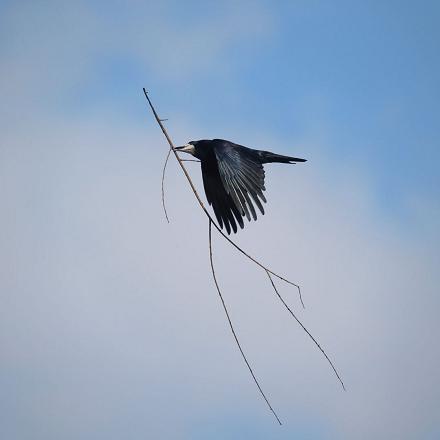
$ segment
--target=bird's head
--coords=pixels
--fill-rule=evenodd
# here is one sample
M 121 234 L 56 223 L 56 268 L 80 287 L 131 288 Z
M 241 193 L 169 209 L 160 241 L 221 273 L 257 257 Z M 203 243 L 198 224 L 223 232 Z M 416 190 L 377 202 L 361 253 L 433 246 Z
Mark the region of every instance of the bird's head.
M 175 150 L 188 153 L 194 156 L 196 156 L 196 145 L 197 141 L 190 141 L 190 142 L 182 146 L 176 147 Z

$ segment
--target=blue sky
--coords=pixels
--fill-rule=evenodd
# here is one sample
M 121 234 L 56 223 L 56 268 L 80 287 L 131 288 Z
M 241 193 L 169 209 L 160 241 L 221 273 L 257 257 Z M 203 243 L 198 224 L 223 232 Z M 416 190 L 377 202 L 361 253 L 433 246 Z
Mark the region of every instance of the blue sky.
M 438 415 L 440 356 L 438 345 L 438 291 L 440 110 L 439 7 L 437 2 L 181 2 L 45 2 L 0 3 L 0 138 L 0 195 L 3 202 L 0 255 L 0 378 L 2 385 L 0 432 L 2 438 L 279 438 L 342 439 L 369 438 L 437 438 L 439 430 Z M 145 103 L 141 89 L 145 86 L 178 145 L 192 139 L 222 137 L 245 145 L 308 158 L 304 167 L 267 167 L 267 215 L 246 227 L 237 239 L 247 249 L 302 284 L 307 310 L 300 310 L 293 292 L 282 285 L 283 292 L 341 369 L 349 391 L 342 394 L 324 361 L 274 301 L 265 277 L 217 239 L 215 253 L 221 283 L 244 346 L 265 389 L 286 425 L 277 427 L 255 391 L 230 336 L 209 275 L 204 220 L 174 163 L 168 169 L 167 192 L 171 225 L 163 219 L 160 197 L 160 174 L 167 146 Z M 202 188 L 197 164 L 188 164 L 198 186 Z
M 409 2 L 341 2 L 330 5 L 323 2 L 299 2 L 294 5 L 279 3 L 236 6 L 227 2 L 214 6 L 195 4 L 167 4 L 160 7 L 150 6 L 147 14 L 142 6 L 125 7 L 116 2 L 103 8 L 101 3 L 90 6 L 88 11 L 103 28 L 97 37 L 103 44 L 90 47 L 90 41 L 83 42 L 88 72 L 60 95 L 64 105 L 56 106 L 66 111 L 97 111 L 117 101 L 127 117 L 139 118 L 141 103 L 134 92 L 145 86 L 157 93 L 164 108 L 191 115 L 221 137 L 228 128 L 264 126 L 267 131 L 294 141 L 310 132 L 326 132 L 319 154 L 326 154 L 329 160 L 370 167 L 366 173 L 372 184 L 378 204 L 397 218 L 406 219 L 410 214 L 405 204 L 408 195 L 427 195 L 434 200 L 439 183 L 435 160 L 438 156 L 439 96 L 438 78 L 440 74 L 436 24 L 439 6 L 434 2 L 421 5 Z M 112 32 L 122 41 L 115 46 L 106 41 Z M 127 32 L 133 22 L 142 28 L 141 33 Z M 156 19 L 158 15 L 172 35 L 163 32 Z M 251 15 L 249 24 L 242 19 L 247 14 Z M 214 98 L 211 92 L 213 88 L 218 91 Z

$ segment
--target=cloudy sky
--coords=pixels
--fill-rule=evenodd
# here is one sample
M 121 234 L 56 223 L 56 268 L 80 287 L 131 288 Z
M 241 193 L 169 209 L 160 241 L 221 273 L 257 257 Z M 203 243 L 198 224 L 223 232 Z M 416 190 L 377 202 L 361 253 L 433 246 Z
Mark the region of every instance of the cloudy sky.
M 391 439 L 436 439 L 440 437 L 439 251 L 440 125 L 440 8 L 435 1 L 154 2 L 142 1 L 5 1 L 0 3 L 0 377 L 0 437 L 6 439 Z M 166 183 L 170 225 L 165 221 L 161 205 L 160 178 L 167 145 L 142 96 L 145 86 L 177 145 L 193 139 L 221 137 L 252 147 L 308 158 L 306 165 L 267 165 L 267 214 L 235 237 L 246 250 L 302 286 L 306 310 L 302 310 L 295 290 L 278 282 L 280 292 L 333 359 L 348 388 L 344 393 L 319 351 L 277 301 L 265 275 L 215 235 L 214 254 L 218 278 L 245 351 L 284 426 L 278 426 L 259 395 L 234 343 L 209 272 L 206 222 L 179 168 L 171 160 Z M 197 185 L 201 188 L 199 165 L 187 163 Z

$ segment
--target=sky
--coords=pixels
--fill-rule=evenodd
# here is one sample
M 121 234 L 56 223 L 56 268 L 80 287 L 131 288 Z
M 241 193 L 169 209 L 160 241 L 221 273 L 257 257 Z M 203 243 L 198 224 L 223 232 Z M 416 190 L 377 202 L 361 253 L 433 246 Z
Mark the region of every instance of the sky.
M 440 6 L 435 1 L 297 1 L 291 2 L 240 2 L 2 1 L 0 5 L 0 259 L 0 438 L 11 439 L 308 439 L 436 439 L 440 437 L 440 379 L 439 310 L 440 134 Z M 174 159 L 169 164 L 165 186 L 170 223 L 166 223 L 161 204 L 161 173 L 168 146 L 142 95 L 145 86 L 176 145 L 203 138 L 225 138 L 247 146 L 309 159 L 304 165 L 266 165 L 267 212 L 234 237 L 239 245 L 273 269 L 301 285 L 306 309 L 301 309 L 296 290 L 277 281 L 280 293 L 334 361 L 348 389 L 344 392 L 319 351 L 278 302 L 264 272 L 250 263 L 214 233 L 213 248 L 217 276 L 241 343 L 264 390 L 284 424 L 279 427 L 259 395 L 235 345 L 210 274 L 207 222 Z M 187 163 L 187 168 L 204 199 L 199 164 Z

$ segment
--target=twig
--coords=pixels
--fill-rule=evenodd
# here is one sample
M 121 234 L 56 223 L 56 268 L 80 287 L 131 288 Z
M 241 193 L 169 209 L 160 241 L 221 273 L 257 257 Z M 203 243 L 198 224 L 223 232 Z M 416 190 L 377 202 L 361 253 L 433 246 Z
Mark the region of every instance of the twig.
M 209 219 L 209 251 L 211 270 L 215 285 L 223 306 L 228 322 L 236 343 L 243 358 L 255 383 L 261 395 L 267 404 L 269 408 L 277 420 L 280 425 L 282 424 L 278 416 L 272 407 L 268 399 L 262 389 L 250 365 L 242 348 L 234 328 L 227 308 L 221 292 L 217 281 L 213 262 L 212 243 L 212 221 L 213 220 Z
M 166 169 L 167 165 L 170 156 L 171 150 L 172 152 L 171 148 L 170 148 L 166 157 L 166 158 L 163 169 L 162 176 L 161 186 L 162 196 L 162 204 L 165 216 L 168 223 L 169 223 L 169 219 L 167 213 L 165 201 L 165 197 L 164 182 Z
M 274 290 L 284 306 L 289 312 L 296 319 L 303 329 L 318 347 L 330 364 L 337 377 L 341 383 L 344 390 L 346 389 L 335 368 L 325 352 L 320 346 L 314 338 L 296 317 L 291 310 L 278 293 L 276 288 L 270 275 L 274 276 L 283 281 L 291 285 L 295 286 L 298 290 L 301 301 L 303 305 L 300 286 L 274 272 L 247 253 L 225 234 L 215 222 L 204 205 L 183 163 L 183 160 L 179 157 L 172 141 L 168 134 L 151 101 L 145 88 L 143 90 L 145 96 L 156 120 L 162 131 L 174 155 L 187 179 L 190 186 L 199 204 L 210 221 L 210 230 L 213 224 L 219 233 L 233 246 L 241 253 L 264 270 L 268 275 Z
M 300 298 L 303 305 L 300 286 L 297 284 L 281 276 L 262 264 L 243 250 L 223 232 L 213 219 L 204 205 L 183 163 L 184 160 L 179 157 L 172 141 L 167 132 L 152 103 L 145 88 L 142 89 L 146 98 L 158 124 L 160 127 L 181 168 L 185 175 L 196 198 L 199 204 L 218 232 L 231 244 L 239 251 L 248 258 L 263 269 L 266 270 L 274 276 L 283 281 L 297 288 L 299 293 Z
M 301 289 L 299 285 L 292 282 L 282 277 L 271 270 L 265 266 L 248 254 L 233 241 L 226 235 L 223 232 L 215 223 L 213 223 L 216 228 L 221 235 L 232 245 L 239 251 L 249 259 L 267 272 L 285 282 L 296 287 L 298 290 L 300 301 L 304 309 L 305 307 L 302 298 Z
M 345 392 L 346 389 L 345 386 L 334 365 L 320 345 L 317 341 L 292 311 L 283 298 L 279 293 L 277 289 L 270 273 L 266 271 L 270 281 L 278 297 L 283 304 L 289 312 L 290 314 L 297 322 L 306 333 L 310 337 L 314 343 L 322 353 L 330 365 L 341 384 Z
M 165 186 L 164 188 L 165 175 L 167 164 L 172 150 L 170 148 L 167 154 L 163 169 L 161 183 L 162 203 L 163 208 L 166 219 L 168 223 L 170 223 L 169 218 L 167 212 L 165 201 Z M 184 162 L 200 162 L 199 160 L 185 159 L 181 159 L 183 163 Z M 165 121 L 167 119 L 161 119 L 161 121 Z

